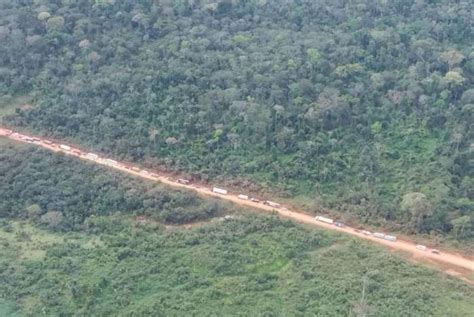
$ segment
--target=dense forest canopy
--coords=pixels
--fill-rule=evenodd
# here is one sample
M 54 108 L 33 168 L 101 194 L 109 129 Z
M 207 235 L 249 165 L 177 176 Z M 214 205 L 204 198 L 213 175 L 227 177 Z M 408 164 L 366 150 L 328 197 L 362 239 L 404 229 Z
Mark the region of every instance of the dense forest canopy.
M 88 164 L 81 165 L 73 163 L 74 159 L 49 153 L 45 151 L 32 148 L 17 148 L 10 145 L 0 144 L 2 150 L 0 157 L 0 218 L 29 219 L 38 224 L 57 230 L 68 231 L 83 228 L 87 219 L 96 216 L 105 216 L 120 213 L 144 217 L 164 223 L 180 224 L 209 219 L 229 212 L 229 208 L 217 201 L 206 201 L 193 193 L 165 190 L 161 185 L 148 183 L 103 168 Z
M 76 160 L 32 148 L 3 143 L 0 155 L 0 185 L 0 196 L 4 199 L 0 206 L 0 316 L 277 316 L 467 316 L 474 308 L 474 289 L 461 281 L 412 264 L 389 252 L 369 244 L 325 231 L 309 229 L 271 215 L 247 214 L 236 208 L 223 205 L 218 213 L 215 206 L 187 193 L 173 191 Z M 165 226 L 155 220 L 166 220 L 167 215 L 175 215 L 174 222 L 208 220 L 223 213 L 232 213 L 231 219 L 218 217 L 189 229 Z
M 385 220 L 401 224 L 411 232 L 445 232 L 460 240 L 474 237 L 474 182 L 472 164 L 474 95 L 473 2 L 466 0 L 378 0 L 294 0 L 216 1 L 168 0 L 114 1 L 0 0 L 0 92 L 3 104 L 25 94 L 33 97 L 33 107 L 25 107 L 3 121 L 8 124 L 29 128 L 54 137 L 74 139 L 86 146 L 114 154 L 119 157 L 190 173 L 203 179 L 246 179 L 261 186 L 312 199 L 371 223 Z

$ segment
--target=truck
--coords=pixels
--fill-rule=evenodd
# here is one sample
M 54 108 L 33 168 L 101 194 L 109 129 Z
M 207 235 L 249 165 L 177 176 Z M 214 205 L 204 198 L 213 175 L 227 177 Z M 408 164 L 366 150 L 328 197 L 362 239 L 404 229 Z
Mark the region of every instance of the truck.
M 105 161 L 107 165 L 109 165 L 114 166 L 118 164 L 118 162 L 114 160 L 110 159 L 106 159 Z
M 72 150 L 71 149 L 71 147 L 67 145 L 62 144 L 61 143 L 59 147 L 63 150 L 68 151 Z
M 271 207 L 277 208 L 281 206 L 280 204 L 275 202 L 266 200 L 267 201 L 265 201 L 262 203 Z
M 260 200 L 254 197 L 250 198 L 251 201 L 257 203 L 261 202 L 260 201 Z
M 93 153 L 87 153 L 86 156 L 86 158 L 93 160 L 97 160 L 99 157 L 97 154 Z
M 397 237 L 392 235 L 385 235 L 384 238 L 386 240 L 394 242 L 397 240 Z
M 221 194 L 223 195 L 227 195 L 228 191 L 227 190 L 215 187 L 214 187 L 212 191 L 215 193 Z
M 249 198 L 249 196 L 248 195 L 240 194 L 239 193 L 238 198 L 244 200 L 248 200 Z
M 190 184 L 190 180 L 179 178 L 177 181 L 178 183 L 186 185 Z
M 330 224 L 333 224 L 334 222 L 334 220 L 323 216 L 317 216 L 314 218 L 318 221 Z
M 369 236 L 373 234 L 371 232 L 366 230 L 362 230 L 361 233 L 365 235 L 368 235 Z
M 372 234 L 374 237 L 383 239 L 385 238 L 385 234 L 384 233 L 376 232 Z
M 420 244 L 416 245 L 416 247 L 418 250 L 425 251 L 427 250 L 427 247 L 423 245 L 418 245 Z
M 139 172 L 140 170 L 141 169 L 135 166 L 134 166 L 130 168 L 132 169 L 132 170 L 136 172 Z

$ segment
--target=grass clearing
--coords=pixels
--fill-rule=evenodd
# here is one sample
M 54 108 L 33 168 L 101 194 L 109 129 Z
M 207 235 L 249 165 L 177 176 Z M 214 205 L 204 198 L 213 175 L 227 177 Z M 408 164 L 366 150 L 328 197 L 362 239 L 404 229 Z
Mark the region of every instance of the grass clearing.
M 18 249 L 25 242 L 17 240 L 19 233 L 25 232 L 45 248 L 46 253 L 41 260 L 15 261 L 14 279 L 6 279 L 14 284 L 5 284 L 9 296 L 16 296 L 22 312 L 32 315 L 38 314 L 40 307 L 49 315 L 91 314 L 110 315 L 231 315 L 238 311 L 243 315 L 261 316 L 272 315 L 276 316 L 301 314 L 328 316 L 353 315 L 356 303 L 360 302 L 360 292 L 366 279 L 366 304 L 372 313 L 366 316 L 464 316 L 474 309 L 474 289 L 455 279 L 423 267 L 410 264 L 380 247 L 321 230 L 309 230 L 273 216 L 249 215 L 223 222 L 210 222 L 194 228 L 176 228 L 171 231 L 161 227 L 135 226 L 127 215 L 101 218 L 105 230 L 92 236 L 86 232 L 65 234 L 50 232 L 17 222 L 11 225 L 13 232 L 2 232 L 1 239 L 9 239 L 15 246 L 5 256 L 3 267 L 12 265 L 9 260 L 33 249 Z

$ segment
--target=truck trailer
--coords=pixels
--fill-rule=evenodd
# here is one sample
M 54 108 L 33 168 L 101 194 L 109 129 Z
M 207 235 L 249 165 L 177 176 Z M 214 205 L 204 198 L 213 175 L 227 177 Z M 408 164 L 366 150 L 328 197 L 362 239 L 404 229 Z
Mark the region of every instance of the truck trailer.
M 397 240 L 397 237 L 392 235 L 385 235 L 384 238 L 386 240 L 394 242 Z
M 228 191 L 227 190 L 215 187 L 214 187 L 212 191 L 215 193 L 221 194 L 223 195 L 227 195 Z
M 93 160 L 97 160 L 99 157 L 97 154 L 93 153 L 87 153 L 86 156 L 86 158 Z
M 315 218 L 316 220 L 330 224 L 333 224 L 334 222 L 334 220 L 326 217 L 320 216 L 316 216 Z
M 385 238 L 385 234 L 379 232 L 376 232 L 372 234 L 374 235 L 372 236 L 383 239 Z

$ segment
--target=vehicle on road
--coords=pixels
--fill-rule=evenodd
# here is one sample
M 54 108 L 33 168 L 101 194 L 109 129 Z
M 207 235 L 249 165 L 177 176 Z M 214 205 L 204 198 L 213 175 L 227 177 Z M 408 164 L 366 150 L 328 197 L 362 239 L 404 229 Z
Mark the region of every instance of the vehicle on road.
M 318 221 L 325 222 L 323 223 L 333 224 L 334 222 L 334 220 L 323 216 L 317 216 L 314 218 Z
M 342 227 L 340 228 L 345 227 L 345 224 L 341 222 L 336 222 L 333 224 L 337 227 Z
M 253 202 L 258 203 L 260 202 L 260 200 L 254 197 L 252 197 L 249 199 Z
M 392 235 L 385 235 L 384 238 L 386 240 L 391 241 L 393 242 L 397 240 L 397 237 Z
M 214 187 L 212 191 L 215 193 L 221 194 L 223 195 L 227 195 L 228 191 L 227 190 L 215 187 Z
M 368 236 L 372 235 L 372 233 L 371 232 L 366 230 L 362 230 L 361 233 Z
M 384 233 L 376 232 L 372 234 L 373 237 L 374 235 L 374 237 L 383 239 L 385 238 L 385 234 Z
M 418 250 L 425 251 L 427 250 L 427 247 L 423 245 L 416 245 L 416 247 Z
M 433 249 L 431 252 L 431 253 L 439 255 L 440 253 L 440 251 L 436 249 Z
M 190 184 L 190 180 L 180 178 L 180 179 L 177 180 L 177 182 L 182 184 L 186 185 Z
M 244 200 L 248 200 L 249 198 L 249 196 L 247 195 L 240 194 L 239 193 L 238 198 Z
M 100 157 L 96 154 L 94 153 L 87 153 L 86 156 L 86 158 L 90 159 L 95 161 L 96 160 Z
M 106 159 L 105 161 L 107 165 L 114 166 L 115 166 L 119 163 L 117 161 L 110 159 Z
M 71 149 L 71 147 L 67 145 L 62 144 L 61 143 L 59 147 L 63 150 L 68 151 L 72 150 Z

